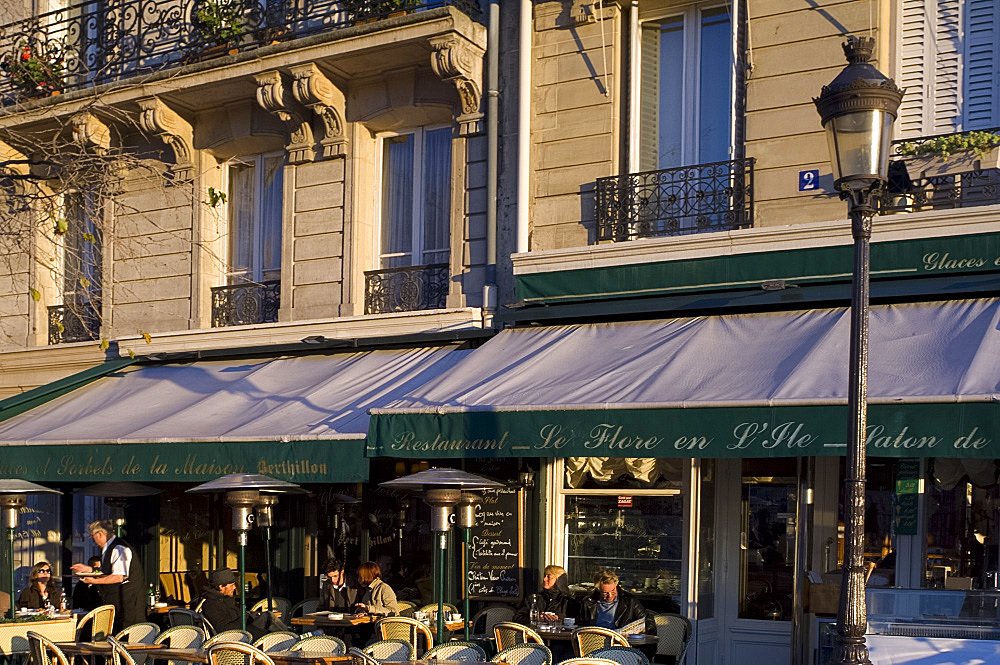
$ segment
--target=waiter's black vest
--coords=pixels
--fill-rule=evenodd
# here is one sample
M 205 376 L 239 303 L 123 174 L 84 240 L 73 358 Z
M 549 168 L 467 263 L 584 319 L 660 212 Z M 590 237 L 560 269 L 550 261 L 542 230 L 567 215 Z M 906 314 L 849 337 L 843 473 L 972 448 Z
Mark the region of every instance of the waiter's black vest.
M 111 556 L 114 549 L 119 546 L 131 550 L 132 554 L 127 581 L 121 584 L 94 585 L 99 588 L 104 603 L 114 605 L 116 610 L 115 625 L 115 631 L 146 620 L 145 609 L 147 598 L 142 567 L 134 550 L 123 540 L 113 537 L 103 555 L 101 569 L 106 574 L 111 574 L 112 568 Z

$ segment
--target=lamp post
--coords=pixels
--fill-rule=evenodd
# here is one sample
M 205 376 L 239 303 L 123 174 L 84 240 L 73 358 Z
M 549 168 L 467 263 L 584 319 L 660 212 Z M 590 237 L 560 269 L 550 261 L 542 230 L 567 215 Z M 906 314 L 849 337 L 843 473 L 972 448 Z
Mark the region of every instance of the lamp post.
M 444 633 L 444 577 L 447 545 L 452 509 L 460 501 L 463 490 L 496 488 L 502 484 L 484 477 L 454 469 L 441 469 L 433 467 L 423 471 L 379 484 L 383 487 L 422 494 L 425 502 L 431 506 L 432 510 L 431 530 L 435 533 L 434 552 L 434 565 L 437 578 L 436 592 L 438 608 L 437 619 L 437 640 L 443 639 Z M 467 624 L 469 619 L 467 609 L 465 619 Z
M 845 536 L 843 572 L 836 633 L 837 642 L 833 662 L 846 665 L 870 664 L 865 640 L 866 622 L 863 555 L 866 470 L 865 448 L 867 411 L 869 269 L 869 246 L 875 202 L 882 192 L 887 174 L 891 129 L 903 92 L 890 80 L 869 63 L 875 44 L 874 39 L 849 36 L 843 46 L 848 64 L 814 101 L 827 134 L 836 188 L 847 202 L 854 243 L 851 310 L 848 403 L 850 418 L 845 481 Z
M 233 508 L 232 519 L 233 528 L 238 532 L 239 551 L 238 556 L 241 622 L 242 629 L 246 631 L 245 556 L 245 550 L 247 543 L 247 534 L 254 522 L 254 509 L 262 503 L 262 491 L 267 494 L 282 493 L 300 493 L 305 492 L 298 485 L 259 474 L 231 474 L 186 490 L 193 493 L 225 492 L 225 502 Z M 267 576 L 269 609 L 271 605 L 271 587 L 273 583 L 270 567 L 270 555 L 268 549 L 267 560 Z M 265 499 L 267 512 L 276 500 Z M 269 528 L 271 524 L 271 515 L 268 511 L 267 524 L 269 537 Z
M 26 506 L 26 494 L 45 493 L 62 494 L 62 492 L 26 481 L 17 479 L 1 479 L 0 484 L 0 512 L 2 512 L 2 523 L 7 545 L 9 596 L 9 618 L 14 620 L 16 613 L 17 597 L 15 593 L 14 572 L 14 542 L 15 534 L 18 524 L 20 510 Z
M 472 528 L 476 526 L 476 509 L 483 499 L 479 495 L 468 492 L 464 492 L 460 495 L 457 512 L 457 519 L 458 525 L 462 530 L 463 553 L 462 564 L 462 578 L 464 602 L 464 614 L 465 618 L 464 639 L 468 642 L 470 638 L 470 627 L 469 623 L 470 611 L 470 604 L 468 579 L 469 549 Z

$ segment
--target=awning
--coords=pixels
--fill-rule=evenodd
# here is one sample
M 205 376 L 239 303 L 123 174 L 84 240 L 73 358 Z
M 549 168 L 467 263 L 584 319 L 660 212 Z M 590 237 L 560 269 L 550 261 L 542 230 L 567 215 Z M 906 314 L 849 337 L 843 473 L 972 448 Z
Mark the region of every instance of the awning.
M 369 408 L 397 399 L 454 365 L 467 351 L 449 347 L 365 351 L 255 359 L 204 360 L 188 363 L 142 364 L 120 367 L 95 380 L 18 414 L 20 397 L 0 403 L 0 418 L 7 409 L 17 414 L 0 423 L 0 475 L 39 481 L 82 481 L 121 480 L 183 482 L 208 480 L 228 473 L 255 472 L 298 482 L 361 482 L 368 478 L 368 460 L 363 456 Z
M 846 448 L 849 311 L 842 308 L 512 329 L 502 332 L 441 376 L 384 408 L 371 409 L 368 456 L 428 457 L 583 456 L 657 457 L 757 457 L 844 454 Z M 870 318 L 869 418 L 866 447 L 871 456 L 1000 457 L 1000 299 L 873 306 Z

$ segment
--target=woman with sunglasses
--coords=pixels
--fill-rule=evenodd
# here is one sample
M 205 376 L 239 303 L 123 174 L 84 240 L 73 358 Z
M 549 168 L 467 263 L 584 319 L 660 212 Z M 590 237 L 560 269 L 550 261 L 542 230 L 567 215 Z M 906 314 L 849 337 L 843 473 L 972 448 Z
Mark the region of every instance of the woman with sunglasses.
M 17 602 L 18 608 L 37 609 L 44 609 L 50 605 L 58 606 L 60 602 L 60 593 L 52 577 L 51 565 L 43 560 L 32 567 L 29 577 L 29 585 L 21 593 Z

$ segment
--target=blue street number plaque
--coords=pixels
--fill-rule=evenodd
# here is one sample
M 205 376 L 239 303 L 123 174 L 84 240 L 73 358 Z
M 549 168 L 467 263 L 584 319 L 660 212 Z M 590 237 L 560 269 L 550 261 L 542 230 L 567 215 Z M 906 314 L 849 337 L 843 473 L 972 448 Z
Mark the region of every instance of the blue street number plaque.
M 818 189 L 819 179 L 819 170 L 799 171 L 799 191 L 809 191 Z

